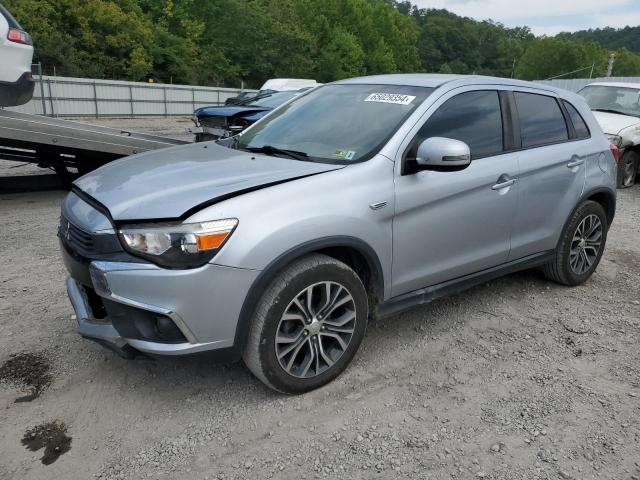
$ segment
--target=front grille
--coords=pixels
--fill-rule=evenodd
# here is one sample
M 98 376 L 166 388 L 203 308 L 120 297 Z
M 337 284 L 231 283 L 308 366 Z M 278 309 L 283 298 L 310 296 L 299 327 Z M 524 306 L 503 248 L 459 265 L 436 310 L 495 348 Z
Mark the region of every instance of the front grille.
M 63 214 L 60 219 L 60 224 L 58 230 L 58 236 L 67 249 L 79 256 L 87 258 L 92 258 L 104 254 L 122 252 L 119 242 L 115 234 L 97 234 L 88 232 L 70 222 Z
M 227 124 L 226 117 L 204 117 L 199 119 L 201 125 L 204 126 L 214 128 L 226 128 Z
M 85 255 L 94 252 L 94 244 L 92 236 L 70 223 L 69 225 L 68 231 L 70 243 L 78 252 Z
M 92 234 L 84 231 L 72 223 L 63 216 L 61 216 L 58 232 L 58 236 L 67 247 L 68 247 L 73 251 L 85 257 L 95 253 L 95 246 Z

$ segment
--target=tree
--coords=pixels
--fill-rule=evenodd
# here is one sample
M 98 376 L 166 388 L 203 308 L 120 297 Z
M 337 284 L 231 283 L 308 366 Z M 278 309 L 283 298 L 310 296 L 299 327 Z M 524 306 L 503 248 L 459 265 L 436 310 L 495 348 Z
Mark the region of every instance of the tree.
M 558 76 L 580 70 L 577 74 L 584 76 L 589 74 L 589 69 L 595 61 L 599 66 L 606 57 L 603 50 L 592 46 L 588 47 L 562 38 L 548 37 L 542 37 L 531 42 L 516 67 L 516 77 L 528 80 L 546 79 L 554 76 Z
M 45 72 L 73 76 L 142 80 L 153 77 L 156 81 L 208 85 L 240 85 L 257 88 L 268 78 L 280 77 L 314 78 L 326 82 L 349 76 L 406 72 L 470 73 L 532 79 L 545 78 L 585 68 L 568 76 L 587 76 L 593 64 L 594 75 L 603 75 L 606 71 L 609 48 L 615 48 L 618 56 L 614 69 L 616 75 L 638 74 L 639 57 L 632 50 L 640 50 L 640 27 L 597 30 L 560 35 L 556 38 L 535 38 L 528 27 L 508 28 L 491 20 L 479 21 L 442 10 L 419 8 L 408 0 L 4 0 L 5 4 L 33 36 L 36 49 L 36 60 L 44 64 Z
M 625 49 L 622 49 L 615 52 L 615 61 L 613 69 L 613 76 L 640 76 L 640 55 L 635 54 Z
M 634 53 L 640 53 L 640 26 L 631 27 L 627 26 L 619 29 L 609 27 L 585 30 L 572 33 L 563 32 L 559 34 L 560 37 L 574 41 L 581 42 L 596 42 L 606 49 L 613 50 L 619 50 L 625 48 Z

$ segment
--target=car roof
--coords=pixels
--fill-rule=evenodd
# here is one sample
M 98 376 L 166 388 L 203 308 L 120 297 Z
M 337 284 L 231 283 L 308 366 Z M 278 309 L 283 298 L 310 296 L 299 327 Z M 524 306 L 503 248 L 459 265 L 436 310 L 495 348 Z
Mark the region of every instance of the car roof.
M 506 78 L 476 75 L 456 75 L 442 74 L 412 73 L 410 74 L 401 74 L 379 75 L 359 77 L 337 81 L 333 84 L 370 84 L 393 85 L 413 86 L 437 88 L 449 83 L 452 87 L 471 85 L 500 85 L 527 88 L 532 88 L 554 93 L 565 97 L 568 92 L 546 84 L 536 83 Z
M 593 86 L 609 86 L 619 88 L 619 87 L 628 88 L 633 88 L 640 89 L 640 83 L 622 82 L 595 82 L 587 85 L 584 87 Z

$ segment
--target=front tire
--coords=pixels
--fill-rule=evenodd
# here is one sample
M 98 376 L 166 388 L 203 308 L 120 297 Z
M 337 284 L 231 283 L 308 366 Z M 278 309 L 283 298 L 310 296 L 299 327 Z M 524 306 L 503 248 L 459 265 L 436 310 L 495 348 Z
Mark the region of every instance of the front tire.
M 319 254 L 312 254 L 289 265 L 273 280 L 262 296 L 256 308 L 250 328 L 248 341 L 243 356 L 244 362 L 254 375 L 272 389 L 289 394 L 299 394 L 315 389 L 332 381 L 344 370 L 354 357 L 364 336 L 368 315 L 368 303 L 366 290 L 358 275 L 345 264 L 331 257 Z
M 634 185 L 638 171 L 638 167 L 640 163 L 640 156 L 636 151 L 629 150 L 621 157 L 617 170 L 617 187 L 622 189 L 630 187 Z
M 543 271 L 546 277 L 558 283 L 569 286 L 575 286 L 583 283 L 588 280 L 596 269 L 604 251 L 608 229 L 607 217 L 603 207 L 599 203 L 592 201 L 586 201 L 577 208 L 563 230 L 556 254 L 555 260 L 544 266 Z

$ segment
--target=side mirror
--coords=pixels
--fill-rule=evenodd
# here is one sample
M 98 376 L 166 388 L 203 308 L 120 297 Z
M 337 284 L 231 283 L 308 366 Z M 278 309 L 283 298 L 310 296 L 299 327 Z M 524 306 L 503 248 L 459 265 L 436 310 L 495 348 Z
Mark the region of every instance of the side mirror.
M 468 145 L 461 141 L 453 139 L 440 137 L 432 137 L 423 141 L 418 148 L 416 158 L 416 165 L 419 170 L 437 170 L 441 171 L 454 170 L 461 170 L 470 165 L 471 161 L 470 149 Z

